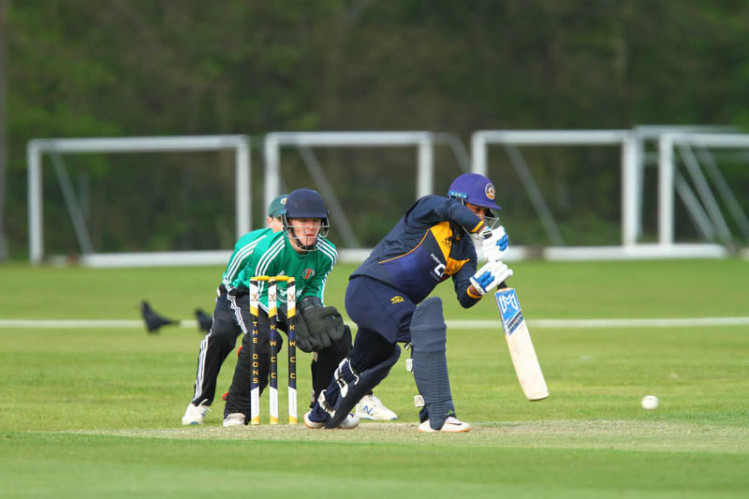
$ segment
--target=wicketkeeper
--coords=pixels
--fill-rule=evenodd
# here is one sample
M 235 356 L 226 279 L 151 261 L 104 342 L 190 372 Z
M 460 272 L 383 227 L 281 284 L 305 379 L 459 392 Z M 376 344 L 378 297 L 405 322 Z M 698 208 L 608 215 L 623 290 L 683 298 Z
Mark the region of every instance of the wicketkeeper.
M 221 367 L 227 356 L 234 348 L 238 335 L 247 331 L 250 321 L 247 282 L 239 282 L 239 274 L 251 261 L 253 254 L 262 254 L 263 250 L 258 248 L 262 239 L 267 242 L 279 237 L 273 234 L 283 230 L 291 217 L 283 217 L 287 201 L 287 194 L 276 197 L 270 204 L 266 221 L 267 228 L 251 232 L 240 238 L 228 263 L 218 290 L 210 331 L 200 344 L 194 394 L 182 419 L 182 425 L 195 425 L 203 423 L 205 415 L 215 396 L 217 378 Z M 343 339 L 336 343 L 332 352 L 324 339 L 330 327 L 340 328 L 340 314 L 332 308 L 309 310 L 307 314 L 297 315 L 297 344 L 305 353 L 320 348 L 321 352 L 315 354 L 311 367 L 313 382 L 313 401 L 325 386 L 342 357 L 348 354 L 351 348 L 351 333 L 347 326 L 343 326 Z M 264 308 L 259 317 L 261 337 L 258 352 L 260 356 L 260 381 L 261 389 L 267 386 L 270 360 L 267 308 L 267 289 L 263 296 Z M 385 420 L 396 419 L 397 415 L 391 411 L 371 392 L 365 399 L 363 418 Z M 337 257 L 334 245 L 325 239 L 321 239 L 319 244 L 327 250 L 326 254 Z M 322 297 L 318 295 L 319 303 L 310 296 L 301 306 L 313 308 L 322 304 Z M 287 324 L 284 305 L 278 310 L 281 317 L 279 328 L 286 332 Z M 316 333 L 309 340 L 305 339 L 308 320 Z M 305 195 L 322 204 L 321 198 L 315 193 Z M 318 280 L 327 274 L 324 269 L 316 274 Z M 300 208 L 295 206 L 291 208 L 298 216 Z M 320 237 L 327 233 L 327 218 L 326 214 L 324 232 Z M 326 313 L 333 316 L 334 324 L 330 323 Z M 303 280 L 297 279 L 297 286 L 303 286 Z M 281 289 L 285 291 L 285 284 L 278 284 Z M 282 341 L 279 335 L 279 350 Z
M 262 229 L 245 234 L 237 241 L 222 278 L 221 284 L 217 290 L 217 296 L 210 330 L 200 344 L 193 398 L 188 406 L 182 419 L 182 425 L 195 425 L 203 423 L 205 415 L 215 396 L 217 379 L 222 365 L 229 353 L 234 349 L 237 337 L 244 331 L 237 317 L 242 316 L 236 308 L 242 306 L 249 311 L 248 298 L 243 296 L 239 302 L 236 296 L 229 293 L 232 281 L 237 277 L 258 237 L 283 230 L 282 213 L 286 204 L 287 194 L 274 198 L 269 205 L 266 220 L 267 229 Z
M 465 308 L 472 307 L 490 290 L 513 274 L 501 260 L 508 247 L 508 239 L 502 226 L 492 229 L 489 222 L 498 222 L 491 211 L 501 209 L 496 203 L 494 186 L 486 177 L 476 174 L 462 174 L 454 180 L 446 197 L 432 195 L 423 197 L 413 204 L 388 235 L 379 243 L 361 266 L 350 277 L 345 304 L 349 317 L 357 324 L 358 329 L 350 359 L 344 359 L 313 407 L 303 418 L 310 429 L 339 427 L 362 396 L 382 381 L 400 356 L 399 342 L 411 344 L 411 369 L 424 405 L 420 412 L 419 432 L 467 432 L 471 426 L 457 419 L 451 393 L 445 354 L 446 328 L 440 298 L 428 296 L 437 284 L 451 276 L 458 301 Z M 471 235 L 481 238 L 484 254 L 490 262 L 477 271 L 477 255 Z
M 323 294 L 326 281 L 337 260 L 338 255 L 335 246 L 325 238 L 329 230 L 328 213 L 322 198 L 315 190 L 299 189 L 289 193 L 282 216 L 283 231 L 275 233 L 267 230 L 256 233 L 246 250 L 247 256 L 240 271 L 227 286 L 231 298 L 237 302 L 236 319 L 244 331 L 242 348 L 239 355 L 224 412 L 224 426 L 246 425 L 250 416 L 250 347 L 249 280 L 257 276 L 286 276 L 295 278 L 298 315 L 295 328 L 297 347 L 303 351 L 316 353 L 312 368 L 312 377 L 314 398 L 324 388 L 338 365 L 351 351 L 351 331 L 344 325 L 341 315 L 335 307 L 323 305 Z M 261 389 L 267 384 L 270 352 L 267 283 L 261 283 L 259 289 L 258 329 Z M 287 332 L 286 303 L 286 282 L 280 280 L 277 284 L 279 304 L 278 328 Z M 359 419 L 351 415 L 338 422 L 337 427 L 352 428 L 358 425 Z

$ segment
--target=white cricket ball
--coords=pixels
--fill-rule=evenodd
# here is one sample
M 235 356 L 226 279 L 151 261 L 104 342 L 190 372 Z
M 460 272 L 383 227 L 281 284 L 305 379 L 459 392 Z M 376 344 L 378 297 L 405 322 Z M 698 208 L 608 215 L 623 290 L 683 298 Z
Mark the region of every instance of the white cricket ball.
M 651 395 L 646 395 L 641 401 L 641 405 L 643 409 L 650 410 L 656 410 L 659 406 L 659 400 L 657 396 Z

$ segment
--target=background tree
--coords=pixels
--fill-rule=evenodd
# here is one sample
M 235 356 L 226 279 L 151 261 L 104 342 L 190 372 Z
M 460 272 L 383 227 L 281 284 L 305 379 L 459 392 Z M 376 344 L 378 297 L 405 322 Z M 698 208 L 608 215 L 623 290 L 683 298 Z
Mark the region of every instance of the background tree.
M 465 141 L 477 129 L 571 129 L 628 128 L 641 124 L 749 125 L 749 66 L 745 52 L 749 39 L 749 4 L 736 0 L 629 0 L 574 3 L 549 0 L 476 1 L 469 6 L 446 0 L 400 0 L 396 2 L 321 0 L 314 2 L 225 0 L 217 6 L 198 0 L 142 2 L 77 0 L 14 2 L 7 14 L 7 154 L 4 227 L 12 256 L 26 256 L 26 143 L 33 138 L 241 133 L 259 136 L 272 131 L 337 130 L 426 130 L 455 133 Z M 140 156 L 129 158 L 71 158 L 66 167 L 91 192 L 89 221 L 97 250 L 224 247 L 232 243 L 232 178 L 229 158 L 222 158 L 214 172 L 204 168 L 206 157 L 185 155 L 168 159 Z M 345 208 L 350 211 L 366 242 L 376 241 L 404 204 L 412 199 L 413 161 L 384 151 L 364 160 L 346 151 L 320 151 Z M 552 157 L 538 159 L 540 185 L 567 232 L 578 238 L 610 238 L 618 224 L 617 171 L 596 171 L 596 175 L 580 175 L 580 154 L 556 151 Z M 45 224 L 53 251 L 68 251 L 76 246 L 52 175 L 45 176 Z M 545 244 L 532 210 L 515 198 L 519 185 L 512 175 L 502 175 L 500 193 L 523 229 L 512 234 L 523 242 Z M 439 151 L 437 189 L 442 189 L 456 170 L 455 161 Z M 726 172 L 738 192 L 749 191 L 744 167 L 727 165 Z M 290 155 L 289 185 L 310 181 L 297 157 Z M 608 161 L 599 152 L 593 164 Z
M 6 61 L 7 29 L 7 23 L 10 0 L 0 0 L 0 262 L 4 261 L 8 256 L 5 226 L 6 190 L 6 183 L 7 145 L 6 95 Z

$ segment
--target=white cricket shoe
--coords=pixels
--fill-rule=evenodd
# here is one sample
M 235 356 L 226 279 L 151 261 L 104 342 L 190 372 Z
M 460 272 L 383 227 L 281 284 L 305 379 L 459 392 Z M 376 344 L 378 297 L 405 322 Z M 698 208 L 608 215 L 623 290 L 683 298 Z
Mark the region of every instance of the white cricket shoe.
M 435 430 L 431 428 L 429 420 L 423 422 L 418 426 L 418 431 L 422 433 L 438 432 L 455 433 L 463 433 L 471 430 L 471 426 L 467 423 L 463 422 L 452 416 L 448 417 L 440 430 Z
M 338 427 L 338 429 L 353 429 L 359 426 L 360 422 L 359 418 L 353 413 L 349 413 L 344 420 Z M 311 429 L 320 429 L 325 427 L 326 422 L 317 422 L 310 419 L 311 410 L 304 414 L 304 422 L 307 427 Z
M 205 404 L 208 401 L 204 401 L 199 405 L 195 405 L 191 402 L 187 407 L 185 413 L 182 418 L 182 425 L 198 425 L 203 424 L 206 412 L 210 410 L 209 406 Z
M 360 420 L 355 414 L 349 413 L 344 420 L 338 427 L 340 429 L 353 429 L 359 426 Z
M 226 416 L 223 421 L 223 426 L 226 427 L 241 426 L 245 424 L 245 415 L 242 413 L 231 413 Z
M 388 421 L 397 420 L 398 418 L 397 414 L 385 406 L 378 397 L 373 394 L 363 397 L 357 405 L 355 414 L 361 419 L 379 421 Z

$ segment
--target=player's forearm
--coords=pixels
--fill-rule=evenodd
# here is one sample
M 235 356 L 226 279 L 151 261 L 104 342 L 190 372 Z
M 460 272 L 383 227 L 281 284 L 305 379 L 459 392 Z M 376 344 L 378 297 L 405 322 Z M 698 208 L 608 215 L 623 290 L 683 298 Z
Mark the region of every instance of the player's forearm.
M 483 296 L 481 294 L 467 279 L 466 282 L 458 284 L 456 288 L 459 303 L 464 308 L 469 308 L 477 304 Z
M 460 225 L 468 232 L 472 234 L 480 233 L 486 226 L 483 220 L 464 205 L 454 200 L 448 200 L 450 213 L 450 220 Z

